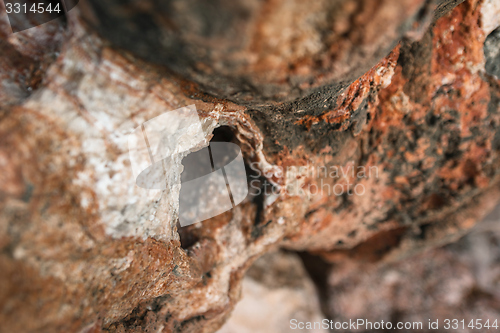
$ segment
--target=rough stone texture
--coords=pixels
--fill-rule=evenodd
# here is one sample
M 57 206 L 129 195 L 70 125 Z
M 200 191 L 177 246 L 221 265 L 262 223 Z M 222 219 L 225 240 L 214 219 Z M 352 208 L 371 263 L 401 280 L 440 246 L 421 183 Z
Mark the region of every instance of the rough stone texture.
M 218 2 L 209 8 L 175 2 L 130 2 L 126 7 L 115 1 L 83 3 L 69 13 L 68 18 L 12 35 L 4 11 L 0 15 L 0 79 L 0 249 L 0 331 L 13 332 L 213 332 L 222 326 L 239 298 L 242 278 L 250 264 L 264 253 L 279 246 L 294 250 L 311 251 L 331 262 L 383 262 L 398 259 L 460 237 L 495 206 L 499 198 L 500 144 L 500 83 L 485 66 L 484 45 L 487 36 L 499 25 L 498 16 L 490 16 L 495 0 L 469 0 L 452 9 L 459 1 L 442 2 L 433 16 L 434 3 L 422 1 L 345 1 L 306 6 L 298 1 L 245 2 Z M 257 186 L 277 194 L 259 195 L 255 192 L 234 210 L 187 228 L 177 228 L 178 199 L 175 193 L 143 190 L 135 185 L 129 163 L 126 135 L 141 123 L 164 112 L 195 103 L 209 141 L 217 126 L 227 126 L 242 148 L 247 164 L 256 166 Z M 344 168 L 373 167 L 378 171 L 368 178 L 348 173 L 341 177 L 326 177 L 314 171 L 323 166 Z M 364 185 L 364 195 L 333 195 L 326 193 L 324 184 L 348 189 L 349 184 Z M 179 182 L 182 168 L 180 164 L 168 171 L 170 179 Z

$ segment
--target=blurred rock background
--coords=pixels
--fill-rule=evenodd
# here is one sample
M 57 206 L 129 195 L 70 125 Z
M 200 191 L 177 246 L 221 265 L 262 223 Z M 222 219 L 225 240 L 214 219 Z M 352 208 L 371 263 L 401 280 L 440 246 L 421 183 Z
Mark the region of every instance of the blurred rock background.
M 233 316 L 223 330 L 284 330 L 280 317 L 340 319 L 364 315 L 381 321 L 456 315 L 493 316 L 497 310 L 497 218 L 467 236 L 500 202 L 500 84 L 498 72 L 500 9 L 498 0 L 345 0 L 304 2 L 299 0 L 242 1 L 168 0 L 84 0 L 62 18 L 13 34 L 4 4 L 0 4 L 0 332 L 117 332 L 216 332 Z M 177 190 L 151 191 L 138 187 L 130 166 L 127 137 L 134 128 L 166 112 L 194 104 L 205 134 L 199 148 L 218 138 L 240 145 L 253 189 L 246 199 L 233 209 L 204 222 L 181 228 L 178 222 L 179 207 Z M 377 171 L 370 177 L 349 173 L 339 177 L 310 172 L 337 167 L 345 169 L 372 168 Z M 162 170 L 170 185 L 180 185 L 183 168 L 180 158 Z M 254 312 L 259 321 L 249 321 L 242 313 Z M 301 189 L 297 194 L 287 193 L 288 188 Z M 243 294 L 243 309 L 235 308 Z M 348 194 L 357 185 L 361 194 Z M 271 307 L 279 316 L 269 317 Z
M 473 329 L 467 326 L 471 320 L 481 319 L 484 324 L 488 319 L 491 326 L 500 316 L 500 205 L 492 212 L 467 235 L 452 244 L 426 251 L 410 258 L 380 266 L 364 263 L 332 265 L 309 255 L 302 256 L 311 270 L 307 274 L 299 255 L 288 252 L 275 252 L 266 254 L 251 266 L 243 281 L 242 298 L 235 308 L 230 320 L 217 332 L 221 333 L 252 332 L 290 332 L 290 319 L 296 319 L 302 322 L 318 322 L 326 318 L 335 322 L 362 319 L 374 322 L 379 321 L 392 322 L 394 326 L 399 322 L 426 322 L 438 319 L 442 328 L 445 319 L 465 319 L 465 329 L 451 330 L 458 332 L 489 332 L 497 329 Z M 328 332 L 320 329 L 296 329 L 295 332 Z M 371 330 L 334 330 L 344 332 L 371 332 Z

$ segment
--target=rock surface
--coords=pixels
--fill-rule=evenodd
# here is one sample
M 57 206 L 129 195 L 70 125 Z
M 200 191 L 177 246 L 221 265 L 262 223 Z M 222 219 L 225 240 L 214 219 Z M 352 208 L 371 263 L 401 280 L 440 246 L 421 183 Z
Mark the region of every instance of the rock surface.
M 500 24 L 494 13 L 495 0 L 448 1 L 436 3 L 429 1 L 337 1 L 334 6 L 320 1 L 304 9 L 301 1 L 242 2 L 216 2 L 214 8 L 196 7 L 196 0 L 191 3 L 151 1 L 81 3 L 66 18 L 11 35 L 4 10 L 0 11 L 0 168 L 0 331 L 12 332 L 214 332 L 223 325 L 238 300 L 245 270 L 261 255 L 277 247 L 312 252 L 331 262 L 382 262 L 403 258 L 426 248 L 444 244 L 460 237 L 498 203 L 500 187 L 500 83 L 488 61 L 495 58 L 487 51 L 498 49 L 497 38 L 486 39 Z M 127 149 L 127 134 L 142 123 L 165 112 L 193 104 L 197 107 L 207 139 L 229 130 L 229 139 L 241 145 L 246 163 L 252 167 L 253 192 L 239 207 L 202 223 L 183 228 L 177 227 L 178 199 L 174 192 L 145 190 L 135 186 Z M 169 170 L 169 179 L 180 184 L 181 161 Z

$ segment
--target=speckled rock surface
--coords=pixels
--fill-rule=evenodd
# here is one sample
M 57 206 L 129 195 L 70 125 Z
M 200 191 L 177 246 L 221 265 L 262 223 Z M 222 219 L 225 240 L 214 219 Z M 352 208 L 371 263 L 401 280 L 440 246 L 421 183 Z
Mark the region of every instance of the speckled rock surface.
M 405 258 L 416 252 L 459 238 L 497 204 L 499 198 L 500 146 L 500 90 L 498 78 L 490 73 L 484 51 L 486 38 L 499 26 L 498 16 L 490 15 L 496 2 L 470 0 L 435 3 L 422 1 L 379 1 L 380 8 L 367 1 L 339 1 L 335 10 L 320 2 L 304 10 L 299 1 L 271 1 L 261 16 L 261 3 L 240 2 L 215 4 L 223 16 L 233 11 L 241 14 L 232 30 L 215 24 L 206 30 L 189 22 L 205 22 L 202 14 L 173 1 L 180 23 L 157 11 L 156 2 L 132 2 L 128 7 L 113 11 L 112 30 L 101 22 L 107 11 L 95 2 L 83 3 L 69 13 L 68 18 L 12 35 L 5 14 L 0 14 L 0 79 L 0 250 L 0 331 L 14 332 L 214 332 L 223 325 L 238 300 L 244 272 L 259 256 L 277 247 L 312 252 L 331 262 L 363 260 L 376 263 Z M 178 228 L 178 199 L 172 191 L 148 191 L 135 186 L 125 136 L 142 123 L 165 112 L 192 104 L 196 106 L 208 141 L 222 131 L 231 131 L 231 140 L 241 145 L 246 163 L 254 169 L 250 176 L 255 190 L 237 208 L 199 224 Z M 147 17 L 156 14 L 150 36 L 141 42 L 131 32 L 132 44 L 121 41 L 122 29 L 144 29 L 129 19 L 135 12 Z M 156 54 L 146 54 L 157 37 L 158 27 L 170 27 L 179 33 L 164 36 Z M 170 170 L 170 179 L 180 181 L 181 164 Z M 306 22 L 296 29 L 295 17 Z M 200 31 L 210 31 L 213 35 L 199 36 Z M 232 48 L 230 41 L 243 43 Z M 236 41 L 234 36 L 248 36 Z

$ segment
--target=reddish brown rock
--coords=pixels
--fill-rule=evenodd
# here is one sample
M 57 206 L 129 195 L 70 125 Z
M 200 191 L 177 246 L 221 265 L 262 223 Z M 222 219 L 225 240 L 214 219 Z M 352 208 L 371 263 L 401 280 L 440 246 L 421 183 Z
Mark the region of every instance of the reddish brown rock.
M 217 3 L 214 8 L 196 7 L 163 2 L 140 2 L 121 8 L 116 2 L 82 4 L 70 12 L 66 29 L 56 21 L 12 36 L 6 29 L 6 16 L 1 16 L 1 43 L 8 52 L 0 54 L 1 83 L 16 94 L 0 92 L 0 247 L 0 320 L 3 330 L 11 332 L 214 332 L 224 323 L 239 298 L 242 277 L 252 262 L 264 253 L 279 246 L 318 253 L 331 262 L 384 261 L 408 256 L 420 250 L 457 239 L 498 203 L 500 81 L 486 67 L 483 49 L 486 39 L 499 23 L 490 13 L 491 1 L 469 0 L 447 13 L 458 1 L 442 2 L 432 22 L 431 3 L 420 1 L 341 1 L 337 9 L 320 2 L 305 9 L 299 2 L 287 1 L 262 3 Z M 252 194 L 239 207 L 202 223 L 180 228 L 177 223 L 178 194 L 173 191 L 148 191 L 135 186 L 128 154 L 126 135 L 138 125 L 167 111 L 195 103 L 207 138 L 230 130 L 230 139 L 240 144 L 247 164 L 254 166 Z M 180 181 L 181 165 L 175 165 L 168 173 L 172 180 Z M 229 24 L 208 19 L 217 14 L 227 18 Z M 348 195 L 354 185 L 365 191 L 360 195 Z M 362 166 L 369 175 L 351 174 Z M 339 170 L 340 174 L 321 174 L 324 170 Z M 405 34 L 406 38 L 383 58 Z M 307 22 L 295 28 L 295 20 Z M 209 28 L 191 23 L 206 23 Z

